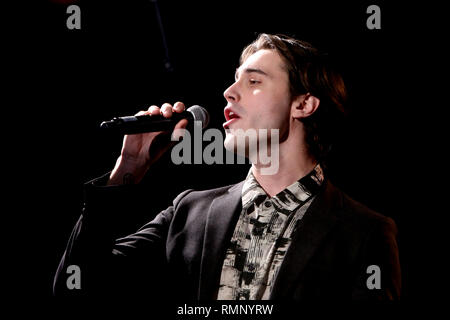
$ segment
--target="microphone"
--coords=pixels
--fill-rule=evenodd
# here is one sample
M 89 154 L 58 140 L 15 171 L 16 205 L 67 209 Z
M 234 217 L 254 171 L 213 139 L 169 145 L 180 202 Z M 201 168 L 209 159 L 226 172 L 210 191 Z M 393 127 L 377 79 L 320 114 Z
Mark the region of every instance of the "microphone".
M 116 117 L 109 121 L 105 121 L 100 124 L 100 128 L 103 130 L 114 131 L 119 131 L 125 134 L 133 134 L 149 132 L 164 131 L 172 130 L 179 121 L 186 118 L 190 124 L 196 121 L 200 121 L 203 129 L 209 124 L 209 114 L 204 108 L 198 105 L 195 105 L 180 113 L 174 112 L 173 113 L 171 118 L 166 118 L 161 115 L 148 115 L 132 116 Z

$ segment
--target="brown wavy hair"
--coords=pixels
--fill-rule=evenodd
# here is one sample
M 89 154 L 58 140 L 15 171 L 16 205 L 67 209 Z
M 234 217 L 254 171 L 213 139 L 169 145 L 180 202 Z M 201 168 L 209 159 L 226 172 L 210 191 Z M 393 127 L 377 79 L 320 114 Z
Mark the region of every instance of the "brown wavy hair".
M 320 99 L 319 107 L 311 116 L 301 119 L 304 125 L 308 151 L 319 161 L 325 161 L 330 150 L 335 136 L 346 112 L 344 105 L 347 98 L 347 91 L 342 77 L 332 65 L 328 55 L 319 51 L 309 43 L 284 35 L 275 35 L 263 33 L 242 51 L 240 58 L 240 65 L 251 55 L 260 49 L 272 49 L 277 51 L 284 61 L 289 77 L 291 98 L 308 93 Z

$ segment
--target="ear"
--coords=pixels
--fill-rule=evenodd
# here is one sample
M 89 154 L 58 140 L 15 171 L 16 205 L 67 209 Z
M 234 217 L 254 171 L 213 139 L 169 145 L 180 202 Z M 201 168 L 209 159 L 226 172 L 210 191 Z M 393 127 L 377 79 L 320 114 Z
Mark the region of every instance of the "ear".
M 320 99 L 314 96 L 309 93 L 297 96 L 292 102 L 291 107 L 292 117 L 296 119 L 306 118 L 314 113 L 318 108 L 320 103 Z

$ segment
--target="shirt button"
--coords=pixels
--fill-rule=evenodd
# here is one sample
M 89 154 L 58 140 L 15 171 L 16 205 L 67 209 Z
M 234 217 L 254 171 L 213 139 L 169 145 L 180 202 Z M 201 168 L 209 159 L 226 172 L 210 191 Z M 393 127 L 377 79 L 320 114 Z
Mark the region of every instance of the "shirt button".
M 266 201 L 264 204 L 266 208 L 267 206 L 267 208 L 271 206 L 271 202 L 270 201 Z

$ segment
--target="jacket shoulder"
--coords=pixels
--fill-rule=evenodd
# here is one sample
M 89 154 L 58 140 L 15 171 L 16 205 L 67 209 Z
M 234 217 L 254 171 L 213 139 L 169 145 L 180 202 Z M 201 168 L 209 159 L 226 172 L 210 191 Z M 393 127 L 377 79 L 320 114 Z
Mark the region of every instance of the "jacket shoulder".
M 362 226 L 366 225 L 365 226 L 371 229 L 374 227 L 379 227 L 383 229 L 389 229 L 395 233 L 397 233 L 397 229 L 396 224 L 393 219 L 378 212 L 370 208 L 358 201 L 352 198 L 344 192 L 338 189 L 338 191 L 341 195 L 342 203 L 342 217 L 353 220 Z
M 173 202 L 175 208 L 181 205 L 184 205 L 201 201 L 202 202 L 210 202 L 214 199 L 236 188 L 242 188 L 243 180 L 241 182 L 225 186 L 205 190 L 201 190 L 189 189 L 184 191 L 177 196 Z

